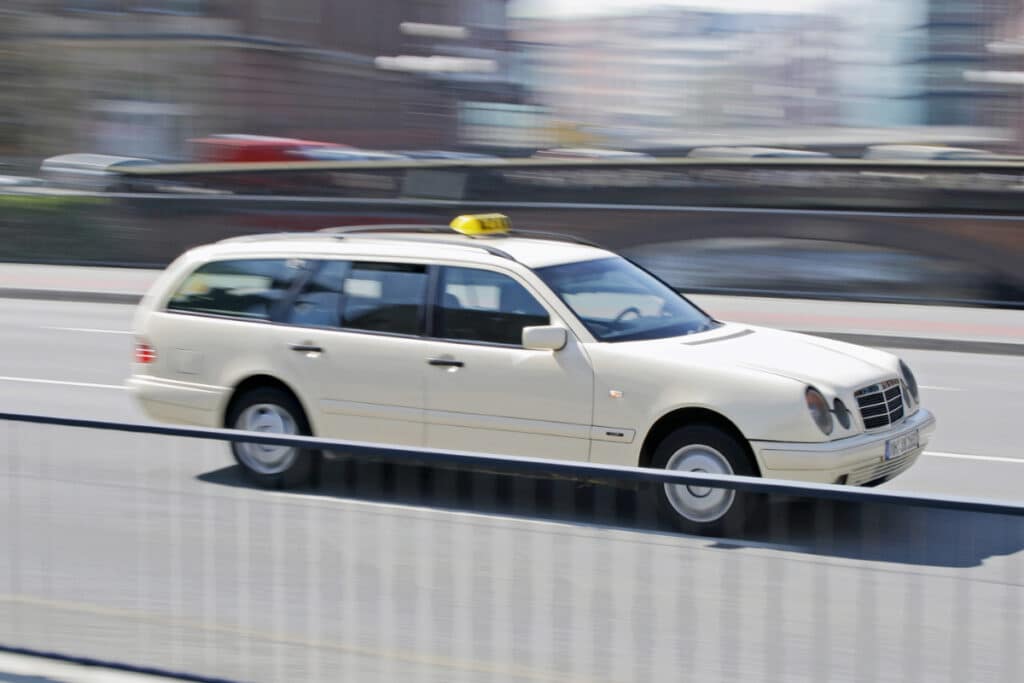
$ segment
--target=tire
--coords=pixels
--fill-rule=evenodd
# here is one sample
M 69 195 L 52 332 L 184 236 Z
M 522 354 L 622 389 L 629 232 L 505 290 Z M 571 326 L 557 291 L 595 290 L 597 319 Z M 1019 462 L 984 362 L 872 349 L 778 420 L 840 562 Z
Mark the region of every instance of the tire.
M 680 531 L 704 535 L 732 535 L 742 532 L 764 502 L 763 495 L 720 489 L 679 485 L 655 484 L 655 491 L 660 517 Z M 710 425 L 693 425 L 675 429 L 658 444 L 652 458 L 651 466 L 660 469 L 754 476 L 759 476 L 743 444 L 728 432 Z
M 290 393 L 274 387 L 260 387 L 244 392 L 232 401 L 226 416 L 226 426 L 230 428 L 281 434 L 311 435 L 311 430 L 303 410 L 294 397 Z M 231 442 L 231 450 L 235 459 L 242 468 L 248 479 L 263 487 L 279 489 L 302 485 L 311 482 L 316 473 L 320 456 L 319 452 L 305 449 L 237 442 Z

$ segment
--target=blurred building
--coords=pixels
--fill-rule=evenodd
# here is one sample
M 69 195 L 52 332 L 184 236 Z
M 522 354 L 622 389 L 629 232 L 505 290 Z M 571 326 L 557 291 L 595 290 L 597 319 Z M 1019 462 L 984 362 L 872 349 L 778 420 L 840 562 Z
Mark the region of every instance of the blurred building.
M 998 32 L 994 40 L 987 45 L 987 50 L 996 59 L 993 68 L 969 71 L 966 78 L 970 81 L 997 84 L 1005 88 L 1008 92 L 1005 115 L 1015 135 L 1016 146 L 1015 151 L 1024 153 L 1024 72 L 1024 0 L 1017 0 L 1013 9 L 999 27 Z
M 844 125 L 905 126 L 910 125 L 1008 127 L 1014 124 L 1021 111 L 1010 90 L 1005 85 L 972 77 L 972 73 L 990 70 L 998 64 L 998 58 L 988 47 L 1001 33 L 1019 0 L 858 0 L 841 8 L 844 28 L 838 42 L 842 47 L 838 60 Z
M 927 54 L 927 36 L 925 32 L 927 0 L 903 0 L 897 3 L 890 0 L 852 0 L 837 8 L 843 27 L 836 35 L 836 48 L 834 55 L 837 65 L 837 88 L 840 105 L 839 125 L 865 127 L 896 127 L 922 125 L 927 121 L 927 103 L 924 97 L 924 58 Z
M 629 15 L 573 19 L 524 19 L 516 24 L 515 37 L 525 48 L 529 82 L 538 101 L 549 107 L 556 118 L 582 123 L 606 136 L 632 137 L 703 129 L 790 125 L 822 125 L 834 122 L 837 116 L 834 67 L 828 49 L 839 24 L 834 17 L 815 15 L 698 11 L 683 9 L 657 9 Z
M 89 151 L 174 159 L 187 156 L 186 139 L 212 133 L 240 133 L 304 137 L 378 148 L 447 147 L 458 145 L 458 111 L 467 102 L 518 102 L 522 91 L 512 80 L 507 49 L 506 0 L 345 0 L 6 0 L 9 31 L 0 44 L 16 94 L 8 96 L 4 109 L 21 127 L 7 126 L 7 145 L 29 146 L 41 156 L 56 152 Z
M 928 0 L 926 24 L 926 50 L 922 59 L 925 69 L 923 96 L 926 103 L 927 123 L 942 125 L 1007 125 L 1014 123 L 1021 113 L 1012 90 L 1001 84 L 966 77 L 969 72 L 989 69 L 996 65 L 996 56 L 987 48 L 1000 34 L 1015 9 L 1019 8 L 1019 0 Z
M 689 135 L 702 130 L 715 132 L 773 128 L 795 130 L 839 126 L 875 129 L 910 126 L 985 128 L 1017 126 L 1021 110 L 1014 94 L 1006 85 L 966 77 L 969 72 L 994 68 L 1000 61 L 988 48 L 1021 0 L 838 0 L 815 13 L 711 11 L 645 8 L 630 14 L 579 18 L 526 18 L 516 21 L 514 36 L 524 47 L 528 66 L 526 78 L 540 103 L 549 107 L 555 117 L 583 125 L 610 138 L 635 139 L 639 136 Z

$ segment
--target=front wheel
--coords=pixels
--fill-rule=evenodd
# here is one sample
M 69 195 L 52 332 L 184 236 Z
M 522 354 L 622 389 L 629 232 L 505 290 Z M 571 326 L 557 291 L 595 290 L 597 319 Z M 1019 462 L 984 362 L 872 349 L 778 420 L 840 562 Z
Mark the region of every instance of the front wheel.
M 693 485 L 671 484 L 655 484 L 659 513 L 676 528 L 686 532 L 711 535 L 740 533 L 763 500 L 763 496 L 727 489 Z M 701 472 L 718 475 L 730 475 L 757 476 L 757 472 L 742 444 L 728 432 L 709 425 L 693 425 L 677 429 L 664 438 L 653 453 L 652 466 L 678 472 Z
M 309 435 L 311 431 L 302 408 L 289 393 L 273 387 L 261 387 L 245 393 L 236 398 L 229 409 L 226 422 L 229 427 L 241 430 L 286 435 Z M 287 446 L 239 442 L 231 442 L 232 454 L 249 478 L 262 486 L 270 488 L 284 488 L 309 482 L 313 476 L 317 454 L 310 450 Z

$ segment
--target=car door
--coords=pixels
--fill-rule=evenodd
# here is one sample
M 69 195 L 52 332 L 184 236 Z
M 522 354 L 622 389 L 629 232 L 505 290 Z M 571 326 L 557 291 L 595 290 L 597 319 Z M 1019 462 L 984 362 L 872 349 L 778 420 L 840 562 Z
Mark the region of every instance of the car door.
M 479 268 L 441 266 L 437 269 L 426 378 L 426 439 L 428 447 L 525 456 L 583 460 L 588 459 L 592 416 L 593 374 L 587 355 L 570 330 L 566 347 L 557 351 L 528 350 L 521 347 L 522 327 L 560 323 L 526 286 L 511 274 Z
M 402 445 L 422 446 L 424 442 L 424 380 L 428 342 L 422 336 L 427 286 L 427 267 L 418 264 L 363 261 L 352 262 L 331 260 L 323 262 L 285 312 L 280 329 L 280 347 L 294 373 L 315 393 L 318 434 L 330 438 Z

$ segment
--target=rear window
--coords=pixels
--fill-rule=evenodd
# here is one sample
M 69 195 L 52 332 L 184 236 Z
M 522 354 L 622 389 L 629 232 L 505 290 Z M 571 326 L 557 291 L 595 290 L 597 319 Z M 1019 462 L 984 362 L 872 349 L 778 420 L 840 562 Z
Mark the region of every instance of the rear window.
M 300 259 L 242 259 L 207 263 L 196 269 L 183 283 L 172 297 L 167 306 L 167 310 L 257 319 L 270 319 L 279 303 L 285 296 L 296 279 L 305 271 L 306 263 Z

